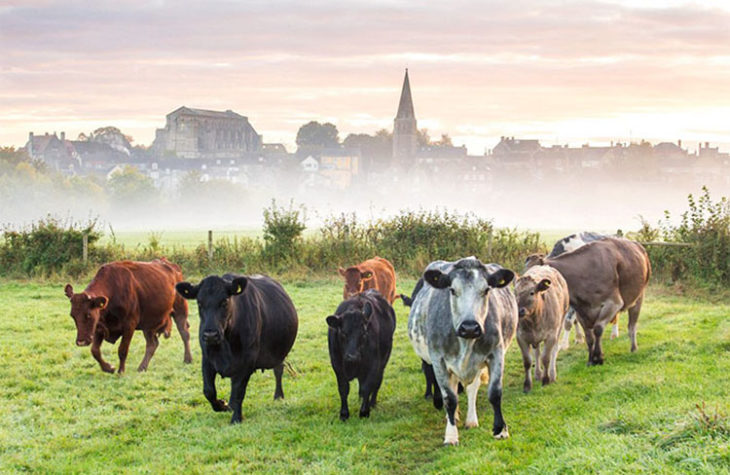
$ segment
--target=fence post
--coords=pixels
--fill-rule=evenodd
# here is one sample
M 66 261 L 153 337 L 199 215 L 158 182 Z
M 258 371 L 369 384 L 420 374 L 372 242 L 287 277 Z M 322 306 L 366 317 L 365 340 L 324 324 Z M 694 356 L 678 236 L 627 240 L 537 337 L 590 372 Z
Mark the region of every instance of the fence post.
M 84 233 L 82 237 L 82 259 L 84 264 L 87 264 L 88 260 L 88 234 Z
M 213 231 L 209 229 L 208 234 L 208 258 L 210 263 L 212 263 L 213 259 Z

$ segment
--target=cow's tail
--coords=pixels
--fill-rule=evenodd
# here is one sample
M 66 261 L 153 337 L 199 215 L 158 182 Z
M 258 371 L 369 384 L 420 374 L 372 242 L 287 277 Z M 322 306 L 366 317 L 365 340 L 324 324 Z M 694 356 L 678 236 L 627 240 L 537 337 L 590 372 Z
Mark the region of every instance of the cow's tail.
M 284 360 L 284 368 L 288 375 L 292 377 L 293 378 L 297 378 L 298 374 L 292 365 L 288 360 Z
M 402 301 L 404 306 L 409 307 L 411 307 L 414 300 L 404 294 L 400 294 L 395 298 L 400 298 Z

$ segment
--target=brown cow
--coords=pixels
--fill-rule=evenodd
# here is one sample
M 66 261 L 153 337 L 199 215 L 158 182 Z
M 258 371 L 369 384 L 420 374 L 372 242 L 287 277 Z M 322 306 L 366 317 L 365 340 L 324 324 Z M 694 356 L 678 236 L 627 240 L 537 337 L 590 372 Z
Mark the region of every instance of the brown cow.
M 532 387 L 531 373 L 532 363 L 530 352 L 532 347 L 535 355 L 535 364 L 534 371 L 536 380 L 542 380 L 543 385 L 556 381 L 556 359 L 560 348 L 559 341 L 564 325 L 564 316 L 569 306 L 569 296 L 568 287 L 560 272 L 549 266 L 533 266 L 515 281 L 515 296 L 518 307 L 518 325 L 516 337 L 522 353 L 525 376 L 523 390 L 528 393 Z M 540 356 L 540 344 L 544 345 Z
M 158 345 L 158 334 L 163 333 L 169 338 L 173 317 L 184 344 L 184 363 L 192 362 L 189 341 L 188 307 L 186 301 L 175 292 L 175 284 L 183 280 L 181 269 L 163 258 L 149 262 L 117 261 L 103 265 L 83 292 L 74 294 L 72 285 L 66 284 L 65 293 L 71 303 L 71 313 L 77 328 L 77 346 L 91 345 L 91 353 L 105 372 L 114 373 L 114 368 L 102 358 L 100 347 L 103 340 L 113 343 L 122 338 L 118 351 L 119 359 L 119 373 L 123 373 L 130 343 L 135 330 L 142 330 L 146 339 L 146 351 L 138 370 L 145 371 Z
M 651 266 L 647 253 L 641 244 L 626 239 L 608 237 L 601 240 L 589 243 L 571 252 L 552 258 L 535 255 L 529 256 L 526 262 L 527 267 L 534 265 L 548 265 L 558 270 L 564 277 L 568 285 L 571 305 L 576 311 L 579 321 L 585 332 L 585 338 L 589 354 L 588 365 L 603 364 L 603 356 L 601 341 L 604 328 L 620 311 L 628 310 L 629 318 L 628 328 L 632 352 L 637 351 L 636 334 L 637 324 L 643 300 L 645 289 L 651 274 Z
M 376 256 L 357 265 L 344 269 L 340 267 L 337 272 L 345 278 L 345 284 L 343 292 L 343 299 L 346 300 L 368 289 L 374 288 L 380 292 L 391 305 L 396 298 L 395 287 L 396 289 L 396 279 L 394 267 L 388 260 Z

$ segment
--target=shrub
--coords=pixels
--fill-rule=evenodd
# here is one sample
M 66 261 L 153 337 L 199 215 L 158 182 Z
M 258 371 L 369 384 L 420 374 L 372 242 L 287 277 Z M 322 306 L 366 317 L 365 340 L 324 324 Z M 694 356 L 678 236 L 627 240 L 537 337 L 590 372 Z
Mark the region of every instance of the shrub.
M 295 207 L 292 199 L 288 208 L 278 206 L 273 199 L 271 205 L 263 210 L 264 224 L 263 232 L 264 242 L 264 257 L 273 264 L 277 265 L 289 263 L 296 254 L 298 244 L 305 229 L 306 211 L 303 206 Z

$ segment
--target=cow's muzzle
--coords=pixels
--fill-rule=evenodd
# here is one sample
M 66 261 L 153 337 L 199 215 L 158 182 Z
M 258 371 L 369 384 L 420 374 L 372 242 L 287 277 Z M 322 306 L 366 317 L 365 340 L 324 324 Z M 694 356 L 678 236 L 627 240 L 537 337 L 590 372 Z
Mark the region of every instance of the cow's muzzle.
M 76 345 L 80 347 L 87 346 L 91 344 L 91 339 L 77 339 L 76 341 Z
M 457 334 L 459 337 L 471 339 L 481 336 L 482 332 L 481 328 L 479 324 L 476 320 L 468 320 L 461 323 L 457 330 Z
M 359 359 L 359 355 L 354 353 L 346 353 L 344 357 L 345 361 L 349 363 L 357 362 Z
M 520 318 L 525 317 L 526 313 L 527 313 L 525 308 L 523 307 L 521 307 L 518 312 L 518 315 Z
M 219 332 L 215 331 L 203 331 L 203 339 L 206 345 L 213 346 L 219 346 L 221 342 L 221 337 Z

